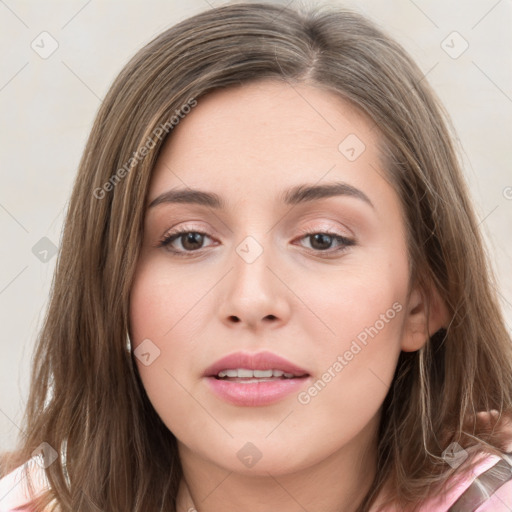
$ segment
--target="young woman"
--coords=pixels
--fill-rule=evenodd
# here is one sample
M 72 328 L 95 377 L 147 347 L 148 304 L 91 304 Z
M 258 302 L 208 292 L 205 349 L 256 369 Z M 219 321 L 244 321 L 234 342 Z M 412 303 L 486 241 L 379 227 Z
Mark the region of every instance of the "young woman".
M 2 467 L 0 510 L 123 511 L 337 511 L 512 511 L 512 343 L 503 321 L 476 220 L 442 109 L 422 74 L 403 49 L 362 16 L 343 10 L 298 11 L 270 5 L 240 3 L 213 9 L 183 21 L 149 43 L 123 69 L 104 100 L 85 149 L 69 207 L 47 316 L 38 340 L 24 430 L 27 435 L 15 453 L 5 455 Z

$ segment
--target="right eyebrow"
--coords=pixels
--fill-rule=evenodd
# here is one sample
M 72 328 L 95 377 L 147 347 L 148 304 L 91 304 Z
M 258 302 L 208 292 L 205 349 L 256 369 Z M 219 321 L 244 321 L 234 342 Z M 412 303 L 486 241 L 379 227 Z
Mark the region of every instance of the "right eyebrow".
M 161 204 L 168 203 L 179 203 L 196 204 L 206 206 L 217 209 L 225 209 L 226 203 L 218 194 L 188 188 L 186 189 L 172 189 L 161 194 L 151 201 L 147 208 L 149 209 Z

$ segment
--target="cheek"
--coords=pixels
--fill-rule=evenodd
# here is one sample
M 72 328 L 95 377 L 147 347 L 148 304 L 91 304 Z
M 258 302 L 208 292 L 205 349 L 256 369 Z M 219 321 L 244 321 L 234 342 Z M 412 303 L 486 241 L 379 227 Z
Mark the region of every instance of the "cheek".
M 317 339 L 315 356 L 317 373 L 313 385 L 304 390 L 298 401 L 309 412 L 316 423 L 324 425 L 323 429 L 332 428 L 334 436 L 340 421 L 333 421 L 333 414 L 357 429 L 361 427 L 376 413 L 386 395 L 393 377 L 400 351 L 408 284 L 407 258 L 398 254 L 374 254 L 366 261 L 349 262 L 348 258 L 342 272 L 332 274 L 315 288 L 303 286 L 308 292 L 300 295 L 315 315 L 304 315 L 300 329 L 308 334 L 308 338 Z
M 177 437 L 185 436 L 196 419 L 189 413 L 195 402 L 190 396 L 196 391 L 191 387 L 194 373 L 199 370 L 193 363 L 201 359 L 200 333 L 205 330 L 200 320 L 206 316 L 205 308 L 211 308 L 212 295 L 204 293 L 214 285 L 204 275 L 201 284 L 190 275 L 185 271 L 178 272 L 154 258 L 140 261 L 135 276 L 130 296 L 130 327 L 132 346 L 138 371 L 149 399 L 162 420 Z
M 192 270 L 178 269 L 166 263 L 165 258 L 155 257 L 139 263 L 130 295 L 130 322 L 135 345 L 144 339 L 149 338 L 162 348 L 168 348 L 170 343 L 174 343 L 178 349 L 180 345 L 177 340 L 183 341 L 183 336 L 191 340 L 195 339 L 200 327 L 199 321 L 210 298 L 207 292 L 213 284 L 207 275 L 203 274 L 201 280 Z
M 297 316 L 305 332 L 310 334 L 312 339 L 320 337 L 324 340 L 326 347 L 335 347 L 339 350 L 352 340 L 358 337 L 361 344 L 372 337 L 368 329 L 373 333 L 377 330 L 379 334 L 373 337 L 383 340 L 398 342 L 404 316 L 397 310 L 404 310 L 408 289 L 408 264 L 405 252 L 392 252 L 386 247 L 347 256 L 338 267 L 329 268 L 322 272 L 310 269 L 298 276 L 294 286 L 310 314 Z

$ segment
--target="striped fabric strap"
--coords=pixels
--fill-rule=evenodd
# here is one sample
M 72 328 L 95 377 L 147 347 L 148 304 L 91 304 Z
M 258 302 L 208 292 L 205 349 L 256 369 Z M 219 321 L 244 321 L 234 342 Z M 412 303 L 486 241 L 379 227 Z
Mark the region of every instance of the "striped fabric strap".
M 480 506 L 505 483 L 512 479 L 512 466 L 506 460 L 502 459 L 500 461 L 477 477 L 465 491 L 448 510 L 448 512 L 474 512 Z

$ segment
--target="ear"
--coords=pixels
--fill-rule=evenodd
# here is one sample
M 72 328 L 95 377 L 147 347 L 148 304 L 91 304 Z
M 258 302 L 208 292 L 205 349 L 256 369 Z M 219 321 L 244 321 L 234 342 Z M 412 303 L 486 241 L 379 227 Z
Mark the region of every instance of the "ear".
M 440 329 L 449 325 L 449 317 L 447 308 L 444 302 L 436 288 L 432 286 L 429 291 L 430 300 L 428 300 L 425 291 L 418 287 L 414 288 L 410 295 L 406 312 L 405 322 L 402 337 L 401 349 L 406 352 L 412 352 L 421 349 L 432 335 Z

